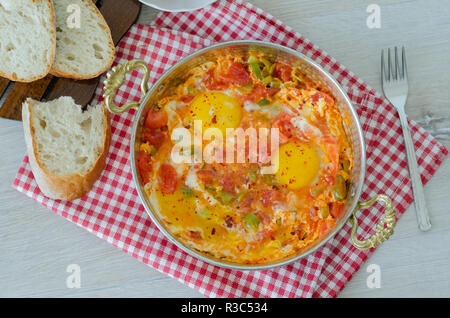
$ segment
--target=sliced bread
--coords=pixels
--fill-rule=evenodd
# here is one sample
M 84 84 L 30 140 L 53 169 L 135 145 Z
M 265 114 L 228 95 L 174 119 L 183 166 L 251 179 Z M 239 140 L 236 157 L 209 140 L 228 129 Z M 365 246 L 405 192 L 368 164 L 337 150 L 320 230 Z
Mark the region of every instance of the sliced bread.
M 109 27 L 100 12 L 91 0 L 53 0 L 56 16 L 56 53 L 55 60 L 50 72 L 54 75 L 62 77 L 77 79 L 84 79 L 95 78 L 107 70 L 113 62 L 115 51 L 114 45 Z
M 56 40 L 54 8 L 51 0 L 0 0 L 0 76 L 7 78 L 14 81 L 29 82 L 39 79 L 47 75 L 54 61 Z
M 86 194 L 91 188 L 104 169 L 109 148 L 111 134 L 109 113 L 103 104 L 93 107 L 88 107 L 85 111 L 70 97 L 61 97 L 53 101 L 45 103 L 29 99 L 24 102 L 22 112 L 25 137 L 31 168 L 36 181 L 41 191 L 49 198 L 67 200 L 79 198 Z

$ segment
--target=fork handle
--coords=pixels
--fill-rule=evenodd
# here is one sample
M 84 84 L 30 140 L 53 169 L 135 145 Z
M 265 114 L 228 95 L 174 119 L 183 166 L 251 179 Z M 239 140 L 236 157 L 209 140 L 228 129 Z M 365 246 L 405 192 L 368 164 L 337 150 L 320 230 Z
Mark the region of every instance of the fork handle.
M 414 147 L 411 136 L 406 114 L 404 111 L 399 111 L 399 115 L 402 127 L 404 138 L 407 156 L 410 175 L 414 197 L 414 200 L 419 229 L 423 231 L 427 231 L 431 229 L 431 224 L 428 210 L 426 204 L 423 185 L 421 179 L 418 167 L 417 160 Z

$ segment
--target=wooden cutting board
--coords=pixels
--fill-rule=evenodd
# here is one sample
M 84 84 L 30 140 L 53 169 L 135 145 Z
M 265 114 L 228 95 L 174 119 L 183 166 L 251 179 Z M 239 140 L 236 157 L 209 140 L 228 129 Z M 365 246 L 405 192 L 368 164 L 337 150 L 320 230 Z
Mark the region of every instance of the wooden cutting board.
M 13 82 L 0 77 L 0 99 L 4 101 L 0 109 L 0 117 L 17 120 L 21 120 L 21 109 L 23 101 L 28 97 L 39 100 L 52 100 L 61 96 L 72 96 L 77 104 L 85 106 L 89 103 L 93 96 L 100 78 L 79 81 L 56 77 L 49 74 L 44 78 L 31 83 L 25 83 Z M 117 45 L 120 40 L 137 19 L 141 8 L 141 3 L 137 0 L 99 0 L 95 2 L 110 27 L 113 41 Z

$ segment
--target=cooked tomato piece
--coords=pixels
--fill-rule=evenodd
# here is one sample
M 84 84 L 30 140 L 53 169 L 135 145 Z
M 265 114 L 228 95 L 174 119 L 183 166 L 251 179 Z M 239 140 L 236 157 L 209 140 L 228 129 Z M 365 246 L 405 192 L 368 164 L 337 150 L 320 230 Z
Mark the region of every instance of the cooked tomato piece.
M 225 89 L 229 87 L 229 83 L 225 83 L 220 81 L 215 78 L 214 71 L 213 69 L 212 69 L 207 72 L 205 77 L 204 77 L 203 81 L 207 89 L 212 90 L 220 90 Z
M 180 97 L 180 100 L 185 103 L 188 103 L 193 100 L 195 96 L 193 95 L 184 95 Z
M 323 92 L 319 91 L 318 91 L 313 95 L 311 96 L 311 100 L 315 103 L 319 101 L 319 99 L 323 98 L 326 104 L 330 106 L 333 106 L 334 104 L 334 99 L 329 95 Z
M 291 81 L 292 79 L 291 75 L 292 69 L 291 67 L 285 64 L 281 63 L 276 63 L 274 68 L 273 75 L 274 76 L 278 78 L 283 82 Z
M 262 195 L 262 202 L 263 206 L 267 208 L 268 207 L 274 202 L 278 201 L 281 199 L 281 195 L 278 191 L 274 190 L 263 190 Z
M 217 177 L 217 172 L 211 169 L 206 169 L 204 170 L 200 170 L 196 172 L 198 178 L 205 183 L 212 183 Z
M 162 164 L 164 165 L 161 165 L 158 171 L 159 184 L 161 192 L 164 194 L 172 194 L 175 192 L 177 185 L 177 180 L 178 176 L 176 171 L 174 167 L 172 165 L 166 164 Z
M 330 214 L 335 218 L 338 218 L 342 212 L 343 208 L 343 204 L 335 202 L 331 204 Z
M 324 221 L 321 225 L 319 229 L 319 235 L 322 236 L 326 234 L 334 225 L 335 224 L 334 220 L 330 219 L 331 220 L 327 219 L 328 220 L 324 220 Z
M 264 98 L 268 97 L 268 92 L 265 86 L 259 83 L 257 84 L 255 84 L 250 94 L 246 96 L 246 100 L 253 102 L 256 102 Z
M 280 88 L 274 87 L 268 87 L 270 88 L 266 88 L 267 94 L 270 97 L 274 95 L 279 91 L 280 91 Z
M 167 125 L 168 119 L 167 113 L 163 111 L 159 111 L 154 109 L 150 109 L 147 114 L 146 117 L 144 125 L 145 127 L 155 129 L 163 127 Z
M 235 62 L 231 64 L 224 74 L 219 74 L 219 78 L 222 82 L 227 83 L 244 86 L 250 83 L 251 83 L 251 79 L 245 67 L 240 63 Z
M 228 175 L 224 175 L 220 180 L 219 182 L 220 184 L 223 188 L 223 190 L 231 194 L 235 194 L 235 183 L 232 177 Z
M 252 192 L 248 192 L 250 193 L 245 194 L 239 204 L 239 207 L 244 211 L 249 211 L 250 208 L 252 204 L 255 200 L 255 194 Z
M 338 140 L 334 137 L 330 135 L 327 135 L 322 137 L 322 141 L 326 146 L 327 153 L 328 157 L 330 160 L 330 164 L 327 168 L 327 171 L 331 177 L 335 177 L 338 171 L 339 167 L 339 149 Z
M 151 129 L 144 129 L 143 135 L 143 139 L 153 146 L 157 149 L 159 149 L 163 143 L 166 137 L 165 133 L 159 130 Z
M 151 159 L 151 157 L 149 153 L 145 151 L 141 150 L 138 154 L 137 158 L 138 168 L 141 178 L 142 179 L 144 183 L 148 183 L 150 179 L 150 174 L 152 170 Z
M 278 128 L 279 130 L 279 139 L 281 143 L 286 143 L 292 136 L 293 132 L 293 128 L 294 128 L 290 120 L 291 120 L 292 116 L 284 113 L 280 113 L 274 120 L 272 126 L 272 128 Z
M 335 181 L 335 177 L 330 175 L 323 175 L 325 176 L 321 177 L 321 180 L 326 183 L 330 185 L 334 185 Z

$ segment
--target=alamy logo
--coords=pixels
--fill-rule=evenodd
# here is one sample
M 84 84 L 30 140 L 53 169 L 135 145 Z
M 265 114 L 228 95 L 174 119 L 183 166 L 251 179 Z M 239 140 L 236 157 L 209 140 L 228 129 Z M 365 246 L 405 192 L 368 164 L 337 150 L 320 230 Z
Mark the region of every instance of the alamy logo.
M 369 29 L 377 29 L 381 28 L 381 9 L 379 5 L 375 4 L 371 4 L 367 7 L 366 12 L 370 14 L 369 15 L 366 20 L 366 24 Z
M 73 4 L 71 4 L 67 6 L 67 10 L 66 10 L 69 15 L 66 21 L 67 25 L 69 29 L 75 29 L 73 28 L 80 29 L 81 27 L 81 9 L 79 5 Z
M 367 268 L 367 273 L 371 273 L 367 278 L 366 283 L 368 288 L 372 289 L 377 288 L 381 288 L 381 269 L 379 265 L 375 264 L 370 264 Z
M 79 265 L 77 264 L 71 264 L 67 266 L 66 271 L 67 273 L 71 273 L 66 279 L 66 287 L 69 288 L 81 288 L 81 269 Z

